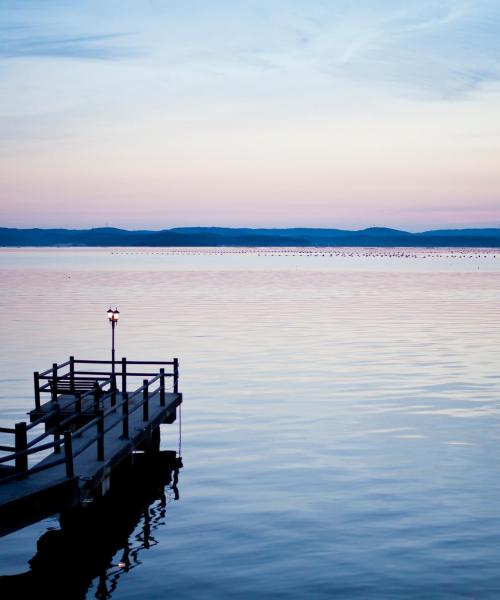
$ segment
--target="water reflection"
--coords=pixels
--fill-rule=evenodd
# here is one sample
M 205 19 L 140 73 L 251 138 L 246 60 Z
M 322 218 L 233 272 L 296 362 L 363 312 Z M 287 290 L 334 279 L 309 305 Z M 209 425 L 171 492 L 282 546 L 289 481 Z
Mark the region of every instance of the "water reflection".
M 174 452 L 163 451 L 153 457 L 138 454 L 134 466 L 128 468 L 114 484 L 109 494 L 93 504 L 61 513 L 59 517 L 60 528 L 50 528 L 38 539 L 36 554 L 28 561 L 30 569 L 23 573 L 0 577 L 0 598 L 25 597 L 33 593 L 51 599 L 111 598 L 124 574 L 140 565 L 143 552 L 159 544 L 154 532 L 165 523 L 168 502 L 179 499 L 178 478 L 182 462 Z

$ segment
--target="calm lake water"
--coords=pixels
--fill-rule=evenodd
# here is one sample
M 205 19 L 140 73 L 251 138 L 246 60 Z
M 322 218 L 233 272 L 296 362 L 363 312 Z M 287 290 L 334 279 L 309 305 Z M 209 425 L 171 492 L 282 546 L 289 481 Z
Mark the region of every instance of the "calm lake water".
M 167 486 L 165 508 L 157 499 L 139 519 L 127 543 L 138 550 L 128 573 L 119 565 L 122 551 L 116 552 L 100 575 L 93 572 L 86 598 L 111 597 L 119 599 L 390 598 L 500 598 L 500 252 L 480 250 L 264 250 L 71 249 L 27 250 L 0 251 L 0 426 L 22 420 L 32 405 L 32 373 L 74 354 L 83 358 L 108 358 L 110 331 L 105 312 L 109 305 L 118 306 L 122 317 L 117 332 L 118 355 L 139 359 L 181 359 L 183 467 L 179 475 L 179 501 Z M 0 575 L 27 573 L 41 534 L 60 525 L 56 515 L 0 540 Z M 178 423 L 162 427 L 162 448 L 178 449 Z M 145 545 L 144 530 L 150 517 L 155 524 Z

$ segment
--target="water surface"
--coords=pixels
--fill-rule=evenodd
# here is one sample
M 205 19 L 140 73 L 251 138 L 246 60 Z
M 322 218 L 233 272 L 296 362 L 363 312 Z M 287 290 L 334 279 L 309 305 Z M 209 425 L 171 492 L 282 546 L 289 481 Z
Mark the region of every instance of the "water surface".
M 183 468 L 179 477 L 180 501 L 169 503 L 149 549 L 142 551 L 137 567 L 125 573 L 112 593 L 113 598 L 403 598 L 498 598 L 500 594 L 500 330 L 498 312 L 500 293 L 500 256 L 493 250 L 430 250 L 295 249 L 273 250 L 188 249 L 27 249 L 0 251 L 0 314 L 2 338 L 0 349 L 0 426 L 22 419 L 32 404 L 31 373 L 70 356 L 108 358 L 110 333 L 104 313 L 110 303 L 119 307 L 122 317 L 117 332 L 118 354 L 132 359 L 180 357 L 183 404 Z M 0 540 L 1 575 L 26 572 L 41 534 L 59 526 L 57 515 Z M 178 443 L 178 425 L 162 427 L 162 448 L 175 449 Z M 101 581 L 95 578 L 85 597 L 98 597 Z M 119 567 L 117 554 L 109 564 L 108 582 Z M 131 540 L 145 529 L 141 518 Z

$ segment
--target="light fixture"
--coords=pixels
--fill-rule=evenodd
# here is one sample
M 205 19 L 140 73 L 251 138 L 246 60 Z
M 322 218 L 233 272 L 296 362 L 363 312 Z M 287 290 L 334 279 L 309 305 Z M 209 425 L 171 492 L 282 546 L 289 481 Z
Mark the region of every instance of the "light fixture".
M 107 311 L 107 317 L 112 327 L 112 337 L 111 360 L 111 364 L 112 368 L 111 370 L 114 377 L 115 371 L 115 326 L 117 325 L 120 315 L 120 313 L 116 307 L 114 311 L 111 307 Z

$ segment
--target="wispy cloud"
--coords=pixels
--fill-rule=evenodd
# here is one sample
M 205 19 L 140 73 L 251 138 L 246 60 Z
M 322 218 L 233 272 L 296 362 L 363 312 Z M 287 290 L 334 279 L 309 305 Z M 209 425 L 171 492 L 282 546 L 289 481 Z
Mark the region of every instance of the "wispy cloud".
M 245 63 L 249 55 L 265 60 L 267 65 L 295 77 L 303 77 L 305 73 L 324 74 L 335 85 L 347 90 L 351 84 L 357 91 L 361 88 L 381 92 L 448 99 L 464 97 L 485 83 L 500 80 L 500 38 L 497 32 L 500 25 L 500 9 L 492 3 L 479 0 L 473 4 L 468 0 L 450 0 L 439 3 L 427 1 L 402 3 L 398 1 L 374 2 L 363 0 L 352 4 L 339 0 L 334 7 L 312 3 L 303 8 L 290 20 L 277 27 L 273 36 L 268 38 L 265 22 L 261 24 L 260 47 L 251 53 L 245 48 L 235 49 L 229 60 Z
M 34 28 L 27 26 L 6 26 L 0 28 L 0 58 L 43 57 L 78 59 L 108 60 L 129 57 L 135 53 L 131 46 L 124 43 L 129 34 L 123 33 L 91 34 L 49 33 L 39 33 Z

